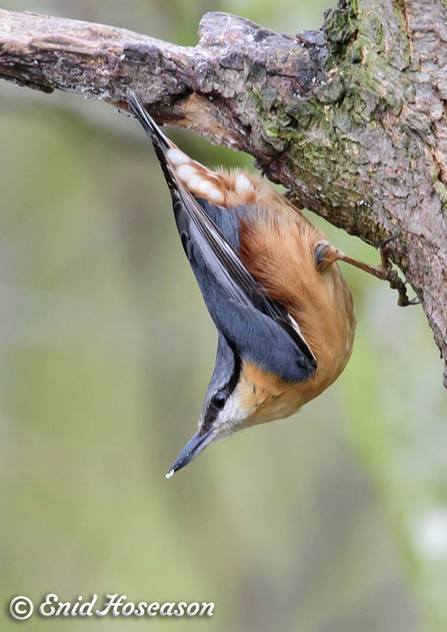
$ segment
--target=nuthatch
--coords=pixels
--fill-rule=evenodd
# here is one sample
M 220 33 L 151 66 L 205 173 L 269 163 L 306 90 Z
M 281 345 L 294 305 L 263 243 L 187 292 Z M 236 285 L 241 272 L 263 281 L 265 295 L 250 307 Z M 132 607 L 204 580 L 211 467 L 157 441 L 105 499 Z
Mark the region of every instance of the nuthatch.
M 332 384 L 345 368 L 352 351 L 355 327 L 352 296 L 336 262 L 340 259 L 359 266 L 378 277 L 386 278 L 387 261 L 383 261 L 383 269 L 369 267 L 348 257 L 330 245 L 319 231 L 283 196 L 278 193 L 263 179 L 240 169 L 213 172 L 190 158 L 164 135 L 133 92 L 128 90 L 128 100 L 130 107 L 152 141 L 171 194 L 176 222 L 182 244 L 198 283 L 208 310 L 218 330 L 216 365 L 206 394 L 198 431 L 180 453 L 168 473 L 167 478 L 189 463 L 209 445 L 242 429 L 290 416 Z

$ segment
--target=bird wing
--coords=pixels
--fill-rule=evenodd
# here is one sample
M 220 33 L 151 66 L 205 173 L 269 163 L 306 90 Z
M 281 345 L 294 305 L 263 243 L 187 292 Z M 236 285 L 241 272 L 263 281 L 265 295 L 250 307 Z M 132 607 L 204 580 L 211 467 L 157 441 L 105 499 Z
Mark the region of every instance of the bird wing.
M 206 199 L 197 199 L 179 178 L 167 154 L 169 149 L 177 148 L 160 130 L 133 92 L 128 90 L 129 105 L 153 143 L 172 196 L 175 217 L 184 248 L 197 279 L 209 311 L 216 324 L 243 357 L 245 351 L 248 359 L 258 363 L 266 370 L 274 371 L 288 381 L 303 381 L 312 375 L 316 368 L 316 360 L 297 324 L 290 316 L 284 307 L 269 297 L 248 270 L 227 237 L 210 215 L 216 219 L 221 215 L 230 215 L 227 209 L 212 204 Z

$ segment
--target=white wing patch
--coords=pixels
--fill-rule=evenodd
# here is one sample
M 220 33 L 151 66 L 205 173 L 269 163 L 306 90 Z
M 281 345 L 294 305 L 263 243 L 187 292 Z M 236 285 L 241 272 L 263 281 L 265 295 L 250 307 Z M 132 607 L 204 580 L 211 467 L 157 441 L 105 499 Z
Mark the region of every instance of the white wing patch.
M 177 148 L 169 148 L 166 152 L 168 156 L 171 163 L 175 166 L 179 166 L 184 164 L 188 164 L 190 160 L 186 154 Z
M 169 148 L 166 152 L 167 158 L 171 163 L 177 176 L 193 194 L 199 197 L 203 197 L 216 204 L 223 204 L 225 200 L 225 195 L 219 188 L 220 183 L 217 175 L 211 172 L 201 165 L 176 148 Z
M 246 175 L 242 173 L 240 173 L 236 176 L 235 181 L 235 187 L 237 192 L 242 195 L 246 192 L 249 191 L 253 191 L 253 186 L 252 184 Z
M 238 170 L 228 173 L 217 173 L 208 169 L 190 158 L 183 152 L 176 147 L 169 147 L 166 151 L 167 158 L 176 176 L 194 196 L 206 199 L 212 204 L 230 207 L 246 203 L 253 203 L 256 198 L 256 192 L 259 187 L 258 178 Z
M 196 172 L 195 168 L 190 164 L 181 164 L 177 169 L 177 175 L 181 181 L 185 183 L 189 183 L 189 182 L 192 177 L 193 176 L 197 175 Z

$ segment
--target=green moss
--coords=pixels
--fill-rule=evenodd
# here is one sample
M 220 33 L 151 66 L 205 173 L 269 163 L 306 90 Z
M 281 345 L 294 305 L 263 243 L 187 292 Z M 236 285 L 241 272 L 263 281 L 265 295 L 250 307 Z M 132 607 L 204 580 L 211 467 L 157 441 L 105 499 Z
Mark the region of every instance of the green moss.
M 333 44 L 341 44 L 350 41 L 355 34 L 357 29 L 356 18 L 356 11 L 353 6 L 355 2 L 345 3 L 341 2 L 336 9 L 330 12 L 327 16 L 324 28 L 327 39 Z
M 404 0 L 396 0 L 393 4 L 393 8 L 394 14 L 398 20 L 401 31 L 405 33 L 407 29 L 407 26 L 405 18 L 405 4 Z M 405 42 L 405 54 L 407 65 L 410 65 L 411 60 L 410 51 L 410 47 L 408 37 L 403 38 L 403 42 Z
M 335 9 L 327 13 L 323 29 L 325 33 L 329 53 L 328 64 L 329 67 L 336 64 L 344 54 L 347 46 L 356 36 L 358 29 L 357 17 L 358 7 L 356 1 L 345 2 L 341 1 Z
M 444 184 L 438 180 L 434 185 L 434 187 L 438 194 L 445 210 L 447 203 L 447 190 Z
M 429 174 L 431 179 L 432 184 L 435 185 L 438 181 L 439 171 L 437 167 L 436 167 L 434 163 L 433 162 L 429 170 Z
M 308 101 L 303 102 L 298 100 L 286 109 L 286 114 L 292 118 L 298 125 L 299 129 L 306 129 L 315 115 L 315 108 L 312 107 Z M 296 130 L 293 130 L 293 134 L 295 134 Z
M 355 64 L 359 63 L 362 61 L 363 57 L 363 48 L 362 43 L 358 40 L 356 40 L 353 44 L 348 54 L 348 58 L 350 63 Z
M 376 17 L 372 17 L 367 20 L 362 21 L 362 36 L 371 43 L 377 44 L 374 50 L 380 50 L 380 52 L 384 52 L 384 30 L 382 22 Z

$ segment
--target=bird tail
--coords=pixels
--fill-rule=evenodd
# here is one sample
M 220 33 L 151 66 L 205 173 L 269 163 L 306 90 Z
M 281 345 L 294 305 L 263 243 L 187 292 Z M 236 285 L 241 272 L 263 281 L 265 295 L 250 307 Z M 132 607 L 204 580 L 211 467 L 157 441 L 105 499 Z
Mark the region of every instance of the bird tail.
M 169 187 L 172 191 L 176 189 L 176 179 L 170 162 L 167 157 L 167 153 L 169 149 L 178 149 L 174 143 L 167 138 L 153 119 L 146 110 L 134 91 L 128 87 L 127 92 L 127 100 L 132 111 L 153 143 L 154 149 L 163 171 Z
M 226 182 L 222 175 L 213 172 L 188 156 L 177 147 L 170 139 L 166 137 L 146 110 L 134 92 L 128 88 L 127 97 L 130 108 L 152 141 L 155 151 L 171 193 L 175 195 L 184 188 L 193 196 L 207 199 L 210 204 L 224 204 L 225 198 Z M 252 186 L 244 175 L 244 179 L 252 192 Z
M 169 148 L 175 147 L 173 143 L 166 137 L 154 120 L 149 114 L 136 94 L 132 89 L 128 88 L 127 91 L 127 99 L 132 111 L 141 124 L 149 138 L 151 139 L 155 146 L 157 143 L 165 151 Z

